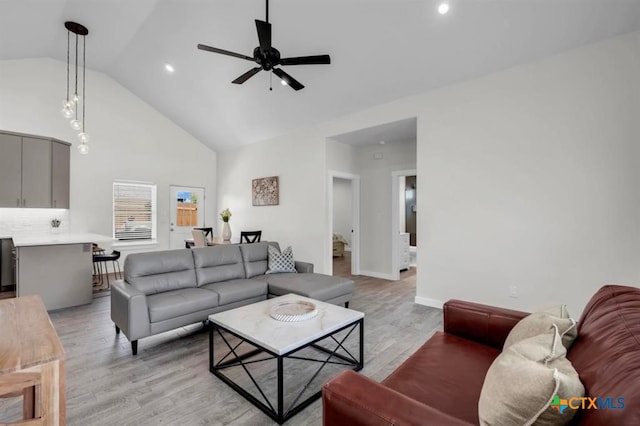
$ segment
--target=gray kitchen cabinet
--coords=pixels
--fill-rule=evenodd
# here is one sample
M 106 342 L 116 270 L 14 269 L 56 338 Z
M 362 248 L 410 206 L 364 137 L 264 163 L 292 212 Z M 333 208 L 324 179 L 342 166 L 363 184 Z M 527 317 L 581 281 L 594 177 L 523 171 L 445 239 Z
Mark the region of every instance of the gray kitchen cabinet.
M 52 159 L 51 163 L 52 171 L 52 184 L 51 188 L 52 200 L 52 207 L 69 209 L 70 173 L 70 145 L 53 140 L 51 146 Z
M 50 138 L 39 137 L 15 133 L 0 132 L 0 207 L 59 208 L 69 208 L 70 158 L 70 144 Z
M 22 200 L 21 189 L 21 185 L 22 163 L 21 159 L 22 151 L 22 142 L 20 136 L 0 133 L 0 207 L 21 207 Z
M 22 207 L 37 208 L 43 208 L 52 207 L 51 192 L 51 140 L 28 137 L 22 137 Z

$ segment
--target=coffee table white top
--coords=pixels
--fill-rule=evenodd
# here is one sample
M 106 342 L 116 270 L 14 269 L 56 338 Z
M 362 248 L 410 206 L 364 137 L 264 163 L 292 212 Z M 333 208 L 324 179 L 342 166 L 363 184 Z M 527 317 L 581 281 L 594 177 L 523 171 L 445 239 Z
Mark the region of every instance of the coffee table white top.
M 261 346 L 278 355 L 282 355 L 302 346 L 314 340 L 329 334 L 364 317 L 364 313 L 293 294 L 286 295 L 222 312 L 210 315 L 209 320 L 215 324 L 231 331 L 248 340 Z M 274 319 L 270 316 L 271 306 L 285 301 L 299 301 L 313 302 L 318 308 L 318 315 L 308 320 L 297 322 L 285 322 Z

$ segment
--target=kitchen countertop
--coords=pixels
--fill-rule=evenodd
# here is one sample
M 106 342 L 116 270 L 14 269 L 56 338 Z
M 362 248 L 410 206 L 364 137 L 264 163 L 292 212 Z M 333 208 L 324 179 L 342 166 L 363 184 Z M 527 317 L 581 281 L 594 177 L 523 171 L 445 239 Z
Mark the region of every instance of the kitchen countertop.
M 65 233 L 55 234 L 51 233 L 47 234 L 43 234 L 13 235 L 12 238 L 15 247 L 51 245 L 62 245 L 88 243 L 112 242 L 114 241 L 112 237 L 98 234 L 88 233 Z

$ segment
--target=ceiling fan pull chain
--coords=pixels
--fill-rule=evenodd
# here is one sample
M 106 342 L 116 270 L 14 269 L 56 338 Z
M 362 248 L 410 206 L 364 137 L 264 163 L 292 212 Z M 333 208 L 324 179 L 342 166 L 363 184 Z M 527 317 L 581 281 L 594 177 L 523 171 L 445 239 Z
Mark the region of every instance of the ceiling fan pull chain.
M 272 80 L 273 72 L 271 69 L 270 74 L 270 91 L 274 90 L 272 88 Z

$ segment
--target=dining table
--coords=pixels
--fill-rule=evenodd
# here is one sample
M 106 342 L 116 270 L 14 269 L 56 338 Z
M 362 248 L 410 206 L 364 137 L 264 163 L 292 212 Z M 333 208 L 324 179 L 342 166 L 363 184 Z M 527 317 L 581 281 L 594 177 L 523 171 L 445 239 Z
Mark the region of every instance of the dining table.
M 208 238 L 207 241 L 207 245 L 210 246 L 222 245 L 233 244 L 238 244 L 241 242 L 237 239 L 234 239 L 229 241 L 225 241 L 220 237 L 216 237 L 212 238 Z M 191 248 L 194 246 L 194 242 L 193 238 L 183 240 L 185 241 L 185 248 Z

